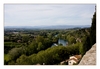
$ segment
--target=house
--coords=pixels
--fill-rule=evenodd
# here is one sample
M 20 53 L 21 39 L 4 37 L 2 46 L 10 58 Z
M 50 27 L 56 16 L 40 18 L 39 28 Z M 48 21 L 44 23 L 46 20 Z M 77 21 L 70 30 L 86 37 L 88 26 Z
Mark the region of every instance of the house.
M 60 65 L 68 65 L 68 58 L 67 60 L 60 62 Z
M 59 46 L 55 43 L 54 44 L 55 46 Z
M 64 61 L 60 62 L 60 65 L 62 65 L 66 62 Z
M 20 41 L 22 40 L 17 40 L 18 43 L 22 42 Z
M 77 64 L 80 60 L 81 59 L 81 55 L 73 55 L 75 56 L 71 56 L 68 61 L 68 65 L 70 65 Z
M 76 42 L 80 42 L 81 44 L 81 39 L 80 38 L 76 38 Z
M 36 65 L 40 65 L 38 62 Z
M 65 60 L 65 61 L 60 62 L 60 65 L 68 65 L 68 61 Z

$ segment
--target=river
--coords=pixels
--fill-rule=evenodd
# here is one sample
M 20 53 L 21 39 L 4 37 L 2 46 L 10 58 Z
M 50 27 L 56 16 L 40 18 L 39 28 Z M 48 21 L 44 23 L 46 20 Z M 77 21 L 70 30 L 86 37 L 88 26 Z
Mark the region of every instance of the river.
M 58 44 L 62 44 L 63 46 L 67 46 L 68 42 L 62 39 L 59 39 L 58 42 Z
M 66 46 L 67 46 L 68 42 L 62 39 L 58 39 L 58 43 L 53 43 L 52 47 L 53 46 L 57 46 L 61 44 L 61 45 Z

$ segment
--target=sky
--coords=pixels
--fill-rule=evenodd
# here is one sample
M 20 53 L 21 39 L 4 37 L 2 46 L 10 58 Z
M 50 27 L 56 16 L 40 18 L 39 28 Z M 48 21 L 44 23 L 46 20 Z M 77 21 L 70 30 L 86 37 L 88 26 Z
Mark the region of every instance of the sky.
M 92 21 L 93 20 L 91 20 L 95 11 L 95 4 L 4 4 L 4 26 L 45 26 L 60 25 L 91 25 Z

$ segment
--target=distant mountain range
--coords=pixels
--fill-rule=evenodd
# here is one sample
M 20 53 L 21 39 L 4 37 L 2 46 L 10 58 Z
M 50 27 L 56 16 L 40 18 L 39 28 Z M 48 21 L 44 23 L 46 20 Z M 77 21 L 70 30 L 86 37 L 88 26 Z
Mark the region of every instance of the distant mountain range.
M 58 25 L 54 26 L 7 26 L 3 27 L 6 29 L 7 28 L 19 28 L 32 29 L 65 29 L 78 28 L 87 28 L 92 26 L 89 25 Z

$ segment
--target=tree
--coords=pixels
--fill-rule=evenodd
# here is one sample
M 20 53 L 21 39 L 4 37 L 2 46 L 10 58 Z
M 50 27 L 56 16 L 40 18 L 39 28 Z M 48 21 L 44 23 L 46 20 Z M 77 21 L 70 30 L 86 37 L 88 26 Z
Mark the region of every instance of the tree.
M 44 40 L 43 36 L 39 36 L 39 34 L 36 39 L 36 41 L 37 43 L 42 42 L 43 44 Z
M 44 49 L 44 47 L 41 41 L 40 43 L 39 41 L 37 49 L 39 51 Z
M 34 53 L 35 53 L 39 52 L 37 51 L 38 45 L 35 41 L 31 41 L 33 42 L 27 47 L 27 51 L 26 55 L 30 55 Z
M 92 23 L 90 30 L 90 35 L 87 36 L 85 42 L 83 44 L 83 54 L 85 54 L 85 52 L 89 50 L 92 46 L 95 42 L 96 44 L 96 11 L 93 16 Z
M 16 64 L 19 65 L 31 65 L 32 63 L 30 59 L 25 55 L 21 55 L 16 61 Z
M 13 60 L 12 60 L 8 62 L 8 65 L 15 65 L 15 61 Z
M 91 47 L 90 43 L 90 39 L 89 36 L 87 36 L 83 44 L 83 48 L 82 46 L 83 50 L 83 54 L 85 54 L 85 52 L 89 50 Z
M 14 48 L 10 50 L 8 54 L 11 56 L 11 59 L 15 59 L 14 60 L 18 58 L 22 53 L 23 51 L 21 47 L 19 48 Z
M 68 41 L 69 41 L 69 45 L 70 44 L 76 43 L 76 39 L 72 36 L 71 36 Z
M 53 44 L 52 40 L 48 39 L 50 38 L 45 38 L 44 41 L 43 46 L 44 44 L 44 49 L 46 49 L 50 47 L 51 47 L 52 43 Z
M 7 65 L 10 60 L 11 62 L 11 56 L 8 54 L 4 54 L 4 64 Z
M 88 34 L 86 34 L 86 37 L 82 39 L 83 44 L 84 45 L 80 46 L 80 52 L 83 56 L 86 52 L 87 51 L 91 48 L 94 43 L 96 43 L 96 11 L 93 16 L 92 23 L 92 24 L 90 28 L 90 35 Z M 87 29 L 86 32 L 88 32 Z M 84 30 L 83 29 L 83 31 L 84 31 Z
M 22 42 L 27 43 L 28 43 L 29 39 L 29 36 L 23 36 L 22 38 Z
M 96 11 L 93 16 L 91 29 L 90 34 L 90 39 L 91 47 L 95 42 L 96 44 Z

